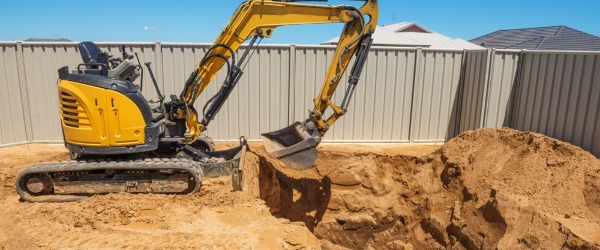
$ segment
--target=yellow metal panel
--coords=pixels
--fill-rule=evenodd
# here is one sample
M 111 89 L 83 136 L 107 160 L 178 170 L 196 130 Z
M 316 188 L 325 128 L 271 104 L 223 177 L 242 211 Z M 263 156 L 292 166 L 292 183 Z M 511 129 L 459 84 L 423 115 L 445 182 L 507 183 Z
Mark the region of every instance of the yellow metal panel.
M 138 106 L 130 99 L 126 96 L 118 92 L 110 90 L 106 90 L 106 104 L 109 110 L 108 117 L 108 125 L 110 141 L 111 146 L 129 146 L 141 144 L 144 144 L 144 129 L 146 126 L 143 116 Z
M 58 85 L 59 91 L 59 98 L 61 118 L 66 141 L 71 144 L 82 146 L 94 146 L 98 147 L 121 146 L 131 146 L 144 144 L 145 139 L 144 129 L 146 125 L 140 110 L 136 104 L 126 96 L 116 91 L 101 88 L 66 80 L 60 80 Z
M 106 109 L 105 104 L 105 90 L 101 88 L 95 87 L 66 80 L 59 80 L 58 88 L 59 92 L 59 102 L 62 125 L 66 142 L 76 145 L 83 146 L 102 146 L 106 147 L 110 145 L 109 139 L 106 130 L 104 115 Z

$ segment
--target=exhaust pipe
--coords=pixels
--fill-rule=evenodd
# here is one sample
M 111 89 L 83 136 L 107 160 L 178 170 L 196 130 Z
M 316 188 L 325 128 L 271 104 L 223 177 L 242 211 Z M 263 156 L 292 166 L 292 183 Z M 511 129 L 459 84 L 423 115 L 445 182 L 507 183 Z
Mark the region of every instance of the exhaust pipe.
M 267 152 L 281 161 L 288 167 L 296 170 L 303 171 L 312 168 L 315 164 L 317 157 L 317 152 L 316 147 L 320 142 L 321 138 L 318 132 L 314 136 L 308 131 L 316 131 L 316 126 L 310 121 L 304 125 L 300 122 L 296 122 L 289 126 L 279 130 L 268 133 L 263 133 L 261 137 Z

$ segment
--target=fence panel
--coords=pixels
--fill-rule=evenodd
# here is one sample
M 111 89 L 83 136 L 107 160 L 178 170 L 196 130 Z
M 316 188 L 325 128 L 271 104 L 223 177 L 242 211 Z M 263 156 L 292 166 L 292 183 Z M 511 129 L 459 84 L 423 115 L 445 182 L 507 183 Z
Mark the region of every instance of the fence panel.
M 383 50 L 379 53 L 385 53 L 384 58 L 385 65 L 381 68 L 386 70 L 377 83 L 383 93 L 372 97 L 375 101 L 381 103 L 382 109 L 377 108 L 373 112 L 381 112 L 382 119 L 374 121 L 376 122 L 381 121 L 381 136 L 378 138 L 373 138 L 373 140 L 407 142 L 410 140 L 410 128 L 413 97 L 413 89 L 415 76 L 416 50 Z M 367 86 L 370 82 L 370 79 L 365 79 Z
M 33 142 L 53 142 L 62 141 L 62 134 L 61 123 L 59 115 L 57 89 L 58 69 L 64 66 L 69 66 L 70 69 L 74 69 L 81 62 L 81 58 L 77 50 L 76 44 L 53 44 L 31 43 L 23 43 L 23 52 L 26 84 L 29 97 L 29 102 Z
M 240 81 L 219 113 L 207 130 L 207 134 L 219 140 L 237 140 L 239 136 L 244 135 L 253 140 L 260 140 L 260 133 L 272 131 L 289 125 L 288 117 L 289 73 L 289 62 L 290 48 L 286 46 L 259 46 L 254 52 L 250 52 L 250 57 Z M 162 46 L 162 55 L 165 84 L 165 94 L 175 94 L 179 96 L 183 88 L 184 83 L 197 64 L 209 48 L 209 45 L 189 45 L 167 44 Z M 195 106 L 198 111 L 202 112 L 203 106 L 210 97 L 217 93 L 226 77 L 226 69 L 222 69 L 198 100 Z M 238 52 L 240 56 L 246 49 L 244 45 Z
M 0 44 L 0 112 L 2 115 L 2 119 L 0 119 L 0 145 L 20 143 L 27 142 L 25 119 L 23 110 L 24 108 L 21 99 L 21 94 L 17 56 L 17 43 L 10 44 Z
M 413 100 L 413 119 L 411 127 L 414 142 L 442 142 L 454 136 L 458 123 L 459 101 L 458 94 L 464 51 L 459 51 L 422 50 L 420 64 L 420 73 L 415 84 L 415 94 Z
M 515 114 L 512 127 L 524 131 L 535 131 L 579 146 L 594 153 L 596 156 L 600 156 L 600 120 L 599 115 L 600 97 L 600 53 L 571 52 L 567 53 L 561 52 L 524 52 L 524 58 L 523 73 L 520 79 L 521 85 L 517 94 Z
M 410 112 L 412 97 L 412 91 L 416 50 L 412 49 L 395 49 L 373 48 L 369 55 L 346 115 L 339 119 L 325 137 L 324 141 L 384 141 L 407 142 L 409 138 Z M 335 51 L 333 47 L 315 46 L 294 47 L 291 89 L 290 101 L 292 121 L 301 121 L 308 117 L 308 111 L 314 107 L 313 99 L 318 95 L 333 55 Z M 351 61 L 332 99 L 335 104 L 340 105 L 346 88 L 348 84 L 348 75 L 354 61 Z M 330 116 L 331 112 L 327 112 L 324 117 Z
M 518 87 L 518 73 L 519 67 L 520 51 L 498 50 L 492 50 L 492 57 L 490 63 L 490 73 L 487 95 L 483 127 L 490 128 L 510 127 L 510 122 L 514 100 L 513 101 L 514 94 Z
M 488 51 L 468 51 L 465 56 L 463 79 L 462 87 L 460 91 L 461 103 L 459 115 L 460 119 L 458 133 L 479 128 L 480 128 L 483 121 L 483 117 L 485 105 L 486 90 L 487 86 L 488 60 L 490 55 Z
M 243 131 L 249 135 L 251 139 L 260 139 L 260 133 L 274 131 L 287 126 L 291 123 L 289 117 L 290 73 L 290 48 L 272 46 L 274 47 L 265 46 L 258 49 L 250 59 L 240 82 L 236 93 L 232 93 L 233 102 L 227 101 L 233 105 L 237 104 L 237 108 L 229 106 L 227 116 L 233 118 L 243 113 L 246 117 L 240 120 L 244 129 L 237 131 L 232 129 L 230 137 L 236 137 L 240 135 L 239 131 Z M 221 124 L 228 121 L 216 120 L 215 124 Z M 239 102 L 243 100 L 247 103 Z M 243 53 L 242 49 L 239 53 Z M 237 113 L 239 109 L 241 113 Z
M 329 46 L 300 46 L 294 48 L 293 56 L 294 60 L 291 63 L 292 76 L 290 80 L 290 96 L 289 100 L 290 106 L 290 122 L 301 121 L 305 120 L 309 115 L 308 111 L 314 109 L 314 103 L 313 99 L 319 94 L 321 85 L 325 78 L 328 67 L 335 51 L 333 47 Z M 331 139 L 334 133 L 328 133 L 326 139 Z M 337 127 L 340 122 L 348 117 L 344 117 L 333 127 Z M 344 74 L 342 82 L 348 77 Z M 331 114 L 326 112 L 325 117 Z M 358 82 L 360 87 L 362 82 Z M 341 82 L 339 88 L 343 86 Z M 355 107 L 352 103 L 350 106 Z

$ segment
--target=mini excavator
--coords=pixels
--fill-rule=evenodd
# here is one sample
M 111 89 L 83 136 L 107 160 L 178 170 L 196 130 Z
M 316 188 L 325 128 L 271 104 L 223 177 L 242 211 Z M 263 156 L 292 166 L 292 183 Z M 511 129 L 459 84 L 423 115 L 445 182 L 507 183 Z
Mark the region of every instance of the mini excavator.
M 72 161 L 37 164 L 26 169 L 17 176 L 16 188 L 22 200 L 33 202 L 51 202 L 79 200 L 91 195 L 118 192 L 176 194 L 192 193 L 199 190 L 204 176 L 210 175 L 209 170 L 225 166 L 236 167 L 245 150 L 245 138 L 241 140 L 240 147 L 216 152 L 212 140 L 203 134 L 217 114 L 242 76 L 246 60 L 259 39 L 270 38 L 278 26 L 305 24 L 345 23 L 342 33 L 321 89 L 306 120 L 297 122 L 281 130 L 262 134 L 265 147 L 269 153 L 281 160 L 286 166 L 298 170 L 306 170 L 314 165 L 317 155 L 316 147 L 333 123 L 345 114 L 367 58 L 378 19 L 378 0 L 365 0 L 362 7 L 301 4 L 299 0 L 247 0 L 240 5 L 227 25 L 197 65 L 185 83 L 180 96 L 171 95 L 168 101 L 161 93 L 149 63 L 145 64 L 157 93 L 158 101 L 148 101 L 141 93 L 144 80 L 138 86 L 132 82 L 144 73 L 141 63 L 123 50 L 122 58 L 116 58 L 100 50 L 93 42 L 82 42 L 78 46 L 84 62 L 70 72 L 68 67 L 59 68 L 58 93 L 61 119 L 65 145 Z M 224 66 L 227 70 L 226 78 L 217 93 L 207 101 L 200 114 L 194 107 L 194 103 Z M 334 104 L 331 98 L 353 57 L 354 63 L 349 75 L 349 82 L 340 106 Z M 237 48 L 247 41 L 247 48 L 241 56 L 236 55 Z M 329 117 L 323 117 L 329 107 L 333 112 Z M 176 157 L 182 152 L 189 157 Z

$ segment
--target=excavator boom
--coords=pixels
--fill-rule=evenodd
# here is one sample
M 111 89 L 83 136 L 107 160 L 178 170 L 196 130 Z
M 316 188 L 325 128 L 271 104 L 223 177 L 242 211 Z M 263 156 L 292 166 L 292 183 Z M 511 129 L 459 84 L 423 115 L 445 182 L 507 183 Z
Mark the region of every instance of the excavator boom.
M 306 24 L 345 23 L 342 33 L 319 94 L 314 100 L 314 107 L 305 121 L 293 124 L 281 130 L 263 134 L 263 140 L 268 151 L 283 161 L 287 166 L 301 170 L 312 167 L 316 159 L 316 146 L 335 121 L 345 114 L 367 56 L 368 51 L 372 43 L 371 35 L 375 30 L 378 18 L 378 0 L 365 0 L 365 4 L 359 9 L 346 5 L 334 6 L 314 5 L 291 3 L 296 1 L 250 0 L 240 5 L 230 21 L 188 79 L 179 100 L 186 105 L 178 114 L 180 119 L 186 119 L 189 131 L 187 136 L 194 139 L 203 132 L 222 106 L 243 73 L 242 66 L 250 50 L 255 44 L 257 38 L 271 37 L 275 29 L 280 26 Z M 226 79 L 218 93 L 207 102 L 201 117 L 192 105 L 225 64 L 228 70 Z M 334 104 L 331 99 L 353 56 L 357 57 L 350 75 L 350 81 L 341 105 Z M 252 39 L 244 55 L 236 61 L 235 52 L 247 39 Z M 332 108 L 333 112 L 331 116 L 323 117 L 327 108 Z

